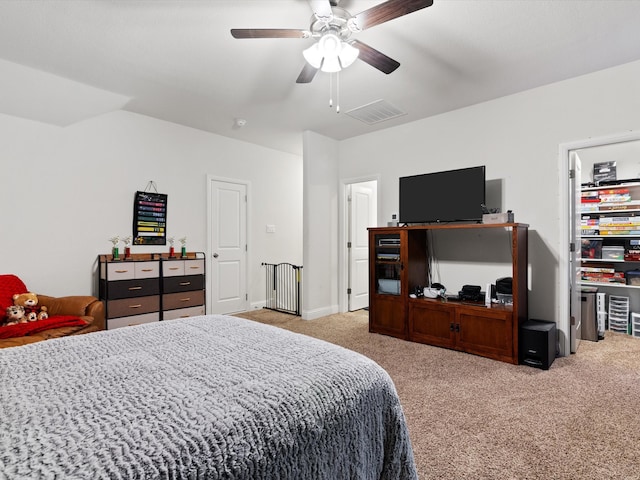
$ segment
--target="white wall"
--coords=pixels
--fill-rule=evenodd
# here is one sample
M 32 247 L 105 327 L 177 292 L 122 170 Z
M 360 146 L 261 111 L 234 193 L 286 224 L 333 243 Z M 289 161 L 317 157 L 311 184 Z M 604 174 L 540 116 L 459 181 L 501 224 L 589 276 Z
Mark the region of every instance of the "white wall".
M 560 213 L 559 209 L 558 152 L 561 143 L 640 128 L 640 89 L 640 61 L 628 64 L 513 95 L 408 124 L 342 141 L 339 146 L 339 179 L 374 174 L 380 174 L 380 214 L 384 222 L 398 209 L 398 177 L 408 175 L 479 165 L 487 165 L 487 178 L 492 187 L 502 189 L 491 197 L 501 199 L 500 208 L 514 210 L 516 221 L 530 224 L 529 240 L 530 282 L 529 309 L 530 317 L 557 321 L 559 316 L 558 287 L 558 253 L 560 248 Z M 468 282 L 461 271 L 452 288 Z M 476 269 L 484 266 L 472 264 L 473 271 L 468 278 L 479 279 Z M 494 281 L 497 273 L 489 269 L 485 282 Z
M 0 161 L 3 186 L 0 190 L 0 218 L 3 234 L 0 246 L 0 273 L 18 273 L 33 291 L 55 295 L 95 293 L 93 272 L 96 255 L 110 251 L 109 237 L 131 233 L 133 195 L 152 179 L 169 198 L 168 235 L 187 236 L 189 250 L 206 250 L 206 174 L 251 181 L 252 188 L 250 251 L 251 304 L 264 300 L 264 276 L 260 261 L 303 263 L 303 310 L 308 318 L 335 311 L 338 304 L 338 179 L 380 176 L 379 217 L 383 225 L 398 208 L 398 176 L 484 164 L 492 190 L 491 197 L 504 209 L 513 209 L 517 221 L 530 224 L 530 317 L 558 320 L 558 254 L 560 247 L 558 144 L 640 128 L 640 61 L 340 142 L 305 132 L 304 170 L 299 157 L 119 110 L 63 128 L 0 114 Z M 266 224 L 277 225 L 276 234 L 265 234 Z M 459 277 L 457 284 L 470 283 Z M 153 249 L 138 247 L 133 252 Z
M 0 114 L 0 157 L 3 186 L 0 190 L 0 222 L 3 234 L 0 250 L 0 273 L 17 273 L 31 290 L 48 295 L 96 294 L 96 283 L 93 273 L 97 256 L 111 251 L 110 237 L 130 235 L 132 231 L 134 193 L 153 179 L 160 193 L 168 194 L 168 236 L 187 237 L 188 250 L 206 252 L 206 174 L 251 182 L 251 203 L 248 208 L 252 223 L 249 227 L 250 303 L 256 306 L 265 300 L 265 274 L 259 263 L 285 261 L 297 264 L 302 263 L 302 157 L 289 154 L 124 111 L 115 111 L 63 128 Z M 131 252 L 166 251 L 168 246 L 134 247 Z M 276 233 L 266 233 L 266 224 L 277 225 Z
M 338 167 L 337 163 L 338 153 L 338 143 L 334 140 L 306 130 L 303 135 L 304 179 L 304 232 L 303 305 L 302 318 L 311 319 L 338 312 Z

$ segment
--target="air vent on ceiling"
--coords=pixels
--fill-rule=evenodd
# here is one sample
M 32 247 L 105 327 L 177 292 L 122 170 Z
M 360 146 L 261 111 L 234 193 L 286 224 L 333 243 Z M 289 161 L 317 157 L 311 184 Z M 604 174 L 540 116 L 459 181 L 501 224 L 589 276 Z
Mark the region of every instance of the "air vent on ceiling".
M 371 103 L 353 109 L 346 112 L 346 114 L 352 117 L 370 125 L 402 116 L 407 114 L 384 100 L 378 100 Z

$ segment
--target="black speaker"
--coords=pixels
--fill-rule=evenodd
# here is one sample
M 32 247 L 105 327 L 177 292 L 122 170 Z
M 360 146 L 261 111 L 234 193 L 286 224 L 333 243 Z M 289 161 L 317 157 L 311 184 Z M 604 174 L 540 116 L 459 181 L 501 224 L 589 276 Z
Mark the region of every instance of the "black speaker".
M 519 345 L 519 362 L 533 367 L 548 370 L 555 359 L 556 353 L 556 324 L 554 322 L 531 319 L 526 321 L 520 326 Z
M 505 294 L 512 295 L 512 277 L 504 277 L 496 280 L 496 292 L 501 294 Z

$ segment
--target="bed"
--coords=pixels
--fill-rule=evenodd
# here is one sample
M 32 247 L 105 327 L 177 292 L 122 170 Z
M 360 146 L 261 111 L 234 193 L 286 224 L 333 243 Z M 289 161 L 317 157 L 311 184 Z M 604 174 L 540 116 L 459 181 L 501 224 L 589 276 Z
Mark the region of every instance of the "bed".
M 372 360 L 341 347 L 289 331 L 232 316 L 208 315 L 99 332 L 0 350 L 0 478 L 12 479 L 332 479 L 417 479 L 413 455 L 403 412 L 394 386 L 387 373 Z

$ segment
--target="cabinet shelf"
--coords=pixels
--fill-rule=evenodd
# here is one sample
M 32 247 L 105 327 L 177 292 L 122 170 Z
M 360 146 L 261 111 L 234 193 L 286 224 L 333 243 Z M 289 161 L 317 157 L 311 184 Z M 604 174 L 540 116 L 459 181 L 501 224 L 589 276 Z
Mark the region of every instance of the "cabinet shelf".
M 582 257 L 581 262 L 586 263 L 640 263 L 640 260 L 632 260 L 610 259 L 595 259 L 583 258 Z
M 616 214 L 633 213 L 640 212 L 640 206 L 637 208 L 629 209 L 612 207 L 608 208 L 594 210 L 582 209 L 580 210 L 580 214 L 603 214 L 601 215 L 610 214 Z
M 457 305 L 477 308 L 483 310 L 491 310 L 498 311 L 513 312 L 513 305 L 509 304 L 493 303 L 488 307 L 483 301 L 477 302 L 462 300 L 449 300 L 443 301 L 438 299 L 434 299 L 422 297 L 423 298 L 410 298 L 409 301 L 410 304 L 432 303 L 437 304 L 443 304 L 453 306 Z
M 595 282 L 577 282 L 581 286 L 593 286 L 617 288 L 628 289 L 640 289 L 640 286 L 624 284 L 622 283 L 615 283 Z
M 621 235 L 581 235 L 581 238 L 588 238 L 606 239 L 625 238 L 640 238 L 640 235 L 619 234 Z
M 583 191 L 594 191 L 607 190 L 611 190 L 619 188 L 623 188 L 640 187 L 640 182 L 626 182 L 628 183 L 623 183 L 607 185 L 593 186 L 585 186 L 580 189 Z
M 630 296 L 639 297 L 636 291 L 640 286 L 628 285 L 632 271 L 634 276 L 640 261 L 632 259 L 640 246 L 640 226 L 637 221 L 640 217 L 640 182 L 627 182 L 611 185 L 582 187 L 581 192 L 582 206 L 580 213 L 582 221 L 580 237 L 582 241 L 581 276 L 577 282 L 580 287 L 594 287 L 623 290 Z M 610 270 L 606 271 L 598 268 L 589 269 L 588 264 L 597 267 L 604 264 L 610 264 Z M 606 281 L 612 276 L 621 281 L 617 282 Z M 605 258 L 589 258 L 591 255 Z M 595 281 L 583 281 L 591 277 Z

